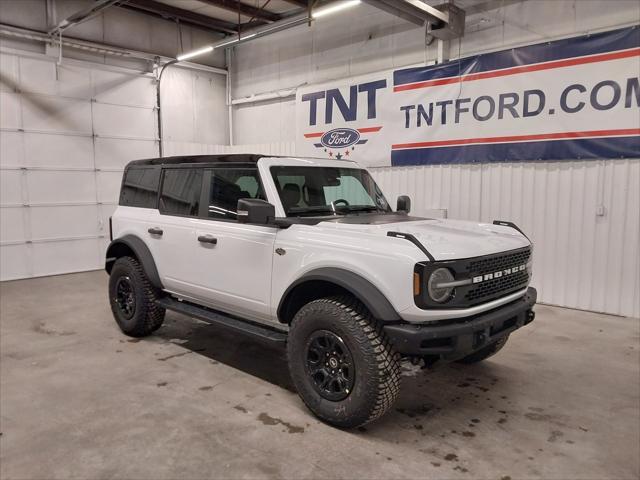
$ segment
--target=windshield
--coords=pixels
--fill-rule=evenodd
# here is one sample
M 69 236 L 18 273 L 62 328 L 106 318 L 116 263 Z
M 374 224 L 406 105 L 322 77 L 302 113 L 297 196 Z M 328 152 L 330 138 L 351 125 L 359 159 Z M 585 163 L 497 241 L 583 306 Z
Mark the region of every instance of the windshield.
M 309 167 L 287 166 L 277 166 L 270 169 L 287 216 L 306 216 L 337 215 L 366 212 L 391 212 L 389 204 L 371 176 L 366 170 L 353 168 Z

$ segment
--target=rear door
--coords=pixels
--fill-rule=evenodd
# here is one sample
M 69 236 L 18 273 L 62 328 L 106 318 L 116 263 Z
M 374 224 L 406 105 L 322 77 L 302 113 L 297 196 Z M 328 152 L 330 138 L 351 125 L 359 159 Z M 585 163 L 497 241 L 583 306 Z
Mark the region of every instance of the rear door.
M 193 262 L 193 256 L 191 251 L 197 247 L 197 240 L 195 234 L 195 227 L 198 217 L 202 215 L 202 204 L 204 168 L 200 167 L 188 167 L 179 166 L 163 168 L 158 203 L 158 210 L 157 225 L 153 225 L 146 233 L 148 237 L 148 244 L 152 245 L 153 256 L 164 286 L 166 290 L 190 297 L 193 293 L 189 280 L 197 269 Z

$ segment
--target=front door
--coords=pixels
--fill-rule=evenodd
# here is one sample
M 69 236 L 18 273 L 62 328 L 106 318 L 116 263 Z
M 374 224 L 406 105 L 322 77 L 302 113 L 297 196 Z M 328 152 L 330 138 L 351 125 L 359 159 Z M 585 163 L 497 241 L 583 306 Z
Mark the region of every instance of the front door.
M 193 236 L 189 250 L 189 265 L 179 280 L 190 295 L 213 308 L 234 313 L 247 318 L 260 321 L 270 321 L 271 270 L 277 227 L 241 224 L 237 222 L 237 201 L 242 198 L 265 198 L 256 166 L 240 167 L 239 166 L 206 169 L 204 176 L 201 215 L 196 219 L 189 219 Z

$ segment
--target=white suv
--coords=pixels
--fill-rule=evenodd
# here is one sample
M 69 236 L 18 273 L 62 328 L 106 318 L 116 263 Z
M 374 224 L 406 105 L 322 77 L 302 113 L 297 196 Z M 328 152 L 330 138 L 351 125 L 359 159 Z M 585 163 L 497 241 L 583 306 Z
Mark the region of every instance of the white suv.
M 399 363 L 403 358 L 432 365 L 436 361 L 478 362 L 498 352 L 512 332 L 534 320 L 535 289 L 529 287 L 532 244 L 516 226 L 505 221 L 492 224 L 410 217 L 410 200 L 399 196 L 395 213 L 368 172 L 354 162 L 247 155 L 208 155 L 141 160 L 129 163 L 124 172 L 119 205 L 111 220 L 111 242 L 106 254 L 106 271 L 110 274 L 109 293 L 113 314 L 124 334 L 137 337 L 148 335 L 161 326 L 167 308 L 247 334 L 287 345 L 290 373 L 301 398 L 313 413 L 326 422 L 341 427 L 357 427 L 380 417 L 391 407 L 399 392 Z

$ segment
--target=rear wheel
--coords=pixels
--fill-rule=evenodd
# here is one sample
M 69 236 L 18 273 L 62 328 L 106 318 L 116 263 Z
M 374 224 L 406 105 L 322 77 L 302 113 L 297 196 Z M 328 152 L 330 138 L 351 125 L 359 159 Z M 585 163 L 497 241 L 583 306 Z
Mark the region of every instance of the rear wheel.
M 142 267 L 134 257 L 122 257 L 117 259 L 111 271 L 109 282 L 109 296 L 111 308 L 115 319 L 124 334 L 135 337 L 142 337 L 151 334 L 161 326 L 164 320 L 165 309 L 157 306 L 158 291 L 151 285 Z
M 323 421 L 338 427 L 348 428 L 360 426 L 379 418 L 392 406 L 399 392 L 399 358 L 370 314 L 360 302 L 348 296 L 342 296 L 315 300 L 302 307 L 292 321 L 287 344 L 289 367 L 293 381 L 301 398 L 310 410 Z
M 477 363 L 486 359 L 496 354 L 503 348 L 506 343 L 508 339 L 508 335 L 501 338 L 495 342 L 465 357 L 457 361 L 458 363 L 467 364 L 472 364 Z

